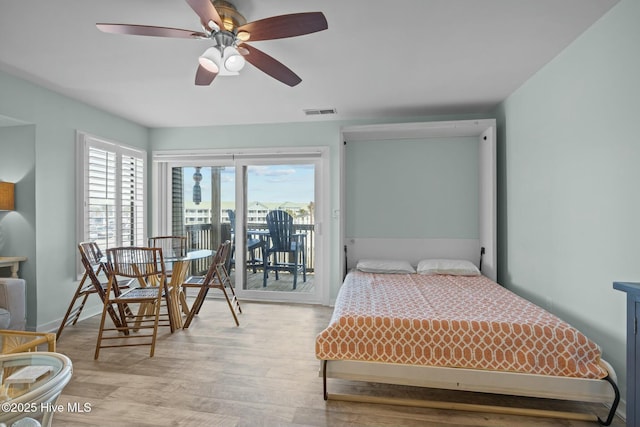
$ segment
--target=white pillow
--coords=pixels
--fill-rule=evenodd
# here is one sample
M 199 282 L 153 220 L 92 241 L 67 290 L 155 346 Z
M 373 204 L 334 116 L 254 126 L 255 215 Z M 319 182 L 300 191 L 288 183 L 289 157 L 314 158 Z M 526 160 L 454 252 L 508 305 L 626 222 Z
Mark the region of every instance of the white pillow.
M 420 261 L 417 268 L 417 272 L 420 274 L 435 275 L 439 274 L 446 275 L 476 276 L 481 274 L 477 267 L 471 262 L 466 260 L 446 259 L 426 259 Z
M 363 259 L 358 261 L 356 268 L 361 271 L 372 273 L 393 273 L 397 274 L 406 273 L 415 273 L 415 269 L 408 261 L 398 260 L 370 259 Z

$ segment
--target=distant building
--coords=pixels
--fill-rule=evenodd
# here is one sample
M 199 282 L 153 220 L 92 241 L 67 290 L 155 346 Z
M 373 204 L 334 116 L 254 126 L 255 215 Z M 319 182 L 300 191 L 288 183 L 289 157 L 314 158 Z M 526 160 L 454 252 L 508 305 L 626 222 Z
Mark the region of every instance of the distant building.
M 294 222 L 306 224 L 311 223 L 311 217 L 309 213 L 309 204 L 289 202 L 249 202 L 248 207 L 247 223 L 266 223 L 265 217 L 269 211 L 278 209 L 288 211 L 294 218 Z M 197 205 L 191 201 L 185 201 L 184 218 L 185 216 L 185 225 L 209 224 L 211 221 L 211 201 L 203 201 Z M 235 210 L 235 203 L 231 202 L 221 202 L 221 222 L 225 223 L 229 223 L 228 209 Z

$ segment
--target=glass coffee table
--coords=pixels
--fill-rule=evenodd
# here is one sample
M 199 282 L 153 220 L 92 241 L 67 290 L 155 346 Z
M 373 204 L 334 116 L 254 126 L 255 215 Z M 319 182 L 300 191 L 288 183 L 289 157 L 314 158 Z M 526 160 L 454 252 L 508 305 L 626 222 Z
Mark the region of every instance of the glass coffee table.
M 60 353 L 48 352 L 30 352 L 26 353 L 4 354 L 0 356 L 0 422 L 10 426 L 21 419 L 30 418 L 37 420 L 42 426 L 50 426 L 53 414 L 62 411 L 56 404 L 57 399 L 72 377 L 72 362 L 68 357 Z
M 56 335 L 53 333 L 25 331 L 7 330 L 0 330 L 0 353 L 4 354 L 25 352 L 42 350 L 46 347 L 46 351 L 52 352 L 56 352 Z

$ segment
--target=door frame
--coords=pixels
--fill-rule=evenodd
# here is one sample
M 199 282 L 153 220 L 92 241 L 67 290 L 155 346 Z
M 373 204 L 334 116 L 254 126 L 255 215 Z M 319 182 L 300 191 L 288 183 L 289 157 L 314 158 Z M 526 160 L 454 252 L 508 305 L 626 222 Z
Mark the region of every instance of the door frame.
M 236 166 L 236 212 L 246 212 L 246 198 L 247 170 L 248 166 L 314 164 L 314 239 L 314 260 L 315 264 L 314 275 L 314 291 L 310 293 L 283 291 L 244 290 L 242 285 L 246 279 L 246 269 L 236 269 L 236 292 L 239 297 L 246 299 L 285 302 L 308 303 L 323 303 L 328 297 L 329 291 L 324 272 L 324 266 L 328 259 L 323 249 L 328 246 L 328 233 L 324 232 L 324 224 L 327 224 L 328 198 L 324 189 L 329 186 L 328 161 L 323 160 L 322 156 L 307 156 L 301 155 L 272 158 L 254 158 L 238 159 Z M 236 242 L 246 241 L 245 215 L 236 215 Z M 246 251 L 236 251 L 236 265 L 245 265 Z M 310 154 L 318 153 L 314 151 Z

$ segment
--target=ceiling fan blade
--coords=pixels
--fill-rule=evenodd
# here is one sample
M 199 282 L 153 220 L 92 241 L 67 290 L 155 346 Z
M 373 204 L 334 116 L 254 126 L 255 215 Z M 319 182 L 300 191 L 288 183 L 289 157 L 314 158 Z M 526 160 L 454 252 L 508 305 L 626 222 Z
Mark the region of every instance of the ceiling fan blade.
M 238 32 L 244 31 L 250 33 L 250 41 L 257 41 L 293 37 L 324 30 L 328 28 L 327 20 L 322 12 L 308 12 L 276 16 L 251 22 L 239 27 Z
M 248 50 L 248 54 L 245 57 L 246 60 L 260 70 L 274 78 L 292 87 L 298 84 L 303 80 L 287 67 L 272 57 L 257 49 L 244 43 L 243 47 Z
M 203 66 L 199 65 L 196 74 L 195 80 L 195 84 L 201 86 L 205 86 L 210 85 L 217 75 L 217 73 L 214 73 L 207 70 Z
M 185 0 L 189 5 L 196 13 L 200 18 L 202 24 L 204 28 L 210 28 L 209 23 L 211 21 L 215 22 L 219 28 L 222 28 L 222 20 L 220 16 L 210 0 Z
M 121 24 L 99 23 L 96 25 L 99 30 L 108 33 L 149 36 L 180 38 L 193 38 L 197 39 L 204 38 L 208 38 L 207 34 L 200 32 L 188 30 L 165 27 L 163 27 L 140 25 Z

